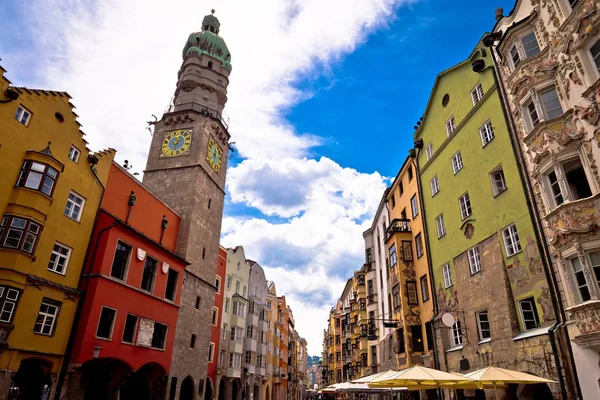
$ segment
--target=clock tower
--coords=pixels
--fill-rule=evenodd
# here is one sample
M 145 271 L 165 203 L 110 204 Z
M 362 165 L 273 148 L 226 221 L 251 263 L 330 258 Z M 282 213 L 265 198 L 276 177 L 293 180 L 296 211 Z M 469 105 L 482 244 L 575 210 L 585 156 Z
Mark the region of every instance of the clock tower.
M 173 104 L 155 125 L 143 181 L 155 194 L 182 216 L 177 245 L 177 253 L 191 263 L 186 270 L 183 282 L 177 326 L 167 329 L 176 329 L 169 383 L 169 397 L 193 399 L 194 393 L 204 392 L 207 383 L 206 374 L 210 348 L 210 334 L 221 225 L 225 192 L 225 182 L 229 135 L 227 122 L 221 113 L 227 100 L 227 89 L 231 67 L 231 56 L 223 38 L 219 34 L 220 23 L 213 13 L 204 17 L 201 31 L 192 33 L 188 38 L 183 49 L 183 61 L 179 71 Z

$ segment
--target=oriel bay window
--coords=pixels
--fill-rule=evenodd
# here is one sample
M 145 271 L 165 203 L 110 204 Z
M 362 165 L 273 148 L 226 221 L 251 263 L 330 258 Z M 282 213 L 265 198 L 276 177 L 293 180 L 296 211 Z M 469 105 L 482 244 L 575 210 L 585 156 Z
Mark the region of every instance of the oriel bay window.
M 402 248 L 401 257 L 403 261 L 407 262 L 411 262 L 413 261 L 412 242 L 410 241 L 403 241 L 405 240 L 401 241 Z
M 56 182 L 59 174 L 57 170 L 49 166 L 49 165 L 34 161 L 26 160 L 23 164 L 16 186 L 20 187 L 24 187 L 35 190 L 40 191 L 48 196 L 52 196 Z
M 19 250 L 29 254 L 33 254 L 42 229 L 40 225 L 28 219 L 5 214 L 0 221 L 0 247 Z
M 545 171 L 543 175 L 543 185 L 548 205 L 551 210 L 567 201 L 572 201 L 585 198 L 592 196 L 592 191 L 583 165 L 579 156 L 560 162 L 558 162 L 550 168 Z
M 590 288 L 600 291 L 600 251 L 596 250 L 585 254 L 583 263 L 579 257 L 573 257 L 570 261 L 572 267 L 571 276 L 574 278 L 570 280 L 579 302 L 584 302 L 591 299 Z M 585 274 L 586 270 L 589 270 L 590 274 Z M 588 279 L 586 279 L 586 275 L 588 275 Z
M 539 122 L 555 118 L 563 114 L 563 110 L 559 99 L 556 87 L 553 85 L 541 90 L 533 92 L 532 96 L 524 105 L 523 114 L 526 116 L 525 121 L 528 129 L 531 130 L 537 126 Z
M 539 53 L 540 53 L 540 48 L 536 37 L 534 32 L 529 32 L 519 38 L 511 48 L 509 49 L 510 59 L 512 62 L 514 68 L 524 59 L 529 58 Z

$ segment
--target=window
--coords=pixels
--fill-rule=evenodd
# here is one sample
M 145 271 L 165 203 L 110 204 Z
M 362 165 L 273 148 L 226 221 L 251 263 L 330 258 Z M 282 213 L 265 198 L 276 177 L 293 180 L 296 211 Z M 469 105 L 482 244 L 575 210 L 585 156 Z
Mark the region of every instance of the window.
M 431 179 L 430 184 L 432 195 L 432 197 L 436 195 L 439 191 L 440 190 L 439 185 L 439 183 L 437 175 Z
M 51 197 L 59 174 L 57 170 L 45 164 L 33 161 L 25 160 L 23 164 L 16 186 L 23 187 L 39 191 Z
M 484 94 L 483 89 L 481 83 L 479 83 L 475 86 L 476 87 L 472 89 L 471 94 L 472 101 L 474 106 L 483 98 Z
M 64 274 L 67 266 L 71 251 L 71 248 L 68 247 L 56 242 L 54 245 L 49 261 L 48 270 L 59 273 L 60 274 Z
M 231 328 L 230 339 L 238 342 L 242 342 L 243 340 L 243 332 L 242 328 L 233 326 Z
M 0 302 L 2 305 L 0 313 L 0 322 L 11 323 L 13 314 L 17 304 L 21 291 L 7 286 L 0 286 Z
M 423 248 L 422 237 L 421 233 L 420 233 L 416 235 L 415 240 L 415 244 L 417 256 L 417 258 L 420 258 L 423 254 Z
M 411 208 L 413 220 L 419 214 L 419 210 L 417 200 L 416 194 L 412 196 L 411 201 Z
M 389 249 L 390 260 L 390 264 L 392 267 L 396 265 L 397 263 L 397 256 L 395 246 L 395 244 L 392 244 Z
M 424 352 L 423 334 L 421 325 L 411 325 L 411 330 L 412 348 L 414 352 Z
M 508 258 L 520 252 L 521 250 L 521 246 L 519 236 L 515 224 L 513 224 L 506 228 L 502 231 L 503 235 L 506 252 Z
M 218 320 L 218 309 L 217 307 L 213 307 L 212 312 L 212 324 L 213 326 L 217 326 Z
M 552 119 L 557 117 L 563 114 L 563 110 L 555 86 L 551 86 L 547 88 L 534 93 L 532 98 L 524 104 L 525 111 L 524 113 L 527 117 L 526 122 L 530 131 L 541 121 Z
M 451 136 L 449 135 L 454 132 L 455 128 L 455 125 L 454 118 L 452 115 L 447 121 L 445 125 L 447 134 L 447 136 Z
M 408 181 L 411 182 L 413 178 L 413 174 L 412 165 L 409 165 L 408 170 Z
M 399 183 L 399 192 L 401 197 L 403 193 L 404 192 L 403 187 L 403 183 L 401 180 Z
M 519 52 L 516 45 L 512 47 L 510 51 L 510 57 L 512 61 L 513 65 L 513 67 L 516 67 L 520 62 L 520 57 Z
M 76 221 L 80 221 L 82 211 L 86 200 L 73 192 L 71 192 L 68 197 L 68 198 L 64 212 L 64 215 Z
M 531 32 L 521 37 L 519 41 L 510 49 L 510 57 L 515 68 L 518 65 L 522 59 L 528 58 L 540 53 L 540 49 L 534 32 Z
M 226 286 L 228 290 L 231 288 L 231 284 L 232 280 L 231 276 L 227 276 Z
M 483 340 L 491 338 L 490 325 L 488 315 L 488 310 L 484 310 L 476 313 L 476 317 L 478 326 L 479 336 L 479 340 Z
M 549 208 L 553 209 L 566 201 L 572 201 L 592 196 L 591 188 L 588 182 L 585 170 L 579 158 L 579 157 L 558 164 L 544 174 L 543 183 L 547 199 L 549 204 Z
M 392 193 L 391 199 L 392 209 L 394 208 L 396 204 L 395 197 L 395 193 Z
M 75 146 L 71 146 L 69 151 L 68 158 L 77 163 L 80 155 L 80 152 Z
M 120 280 L 125 280 L 125 276 L 127 268 L 130 258 L 132 247 L 124 243 L 125 242 L 118 241 L 117 244 L 113 261 L 111 269 L 111 276 Z
M 96 333 L 96 338 L 108 339 L 109 341 L 112 337 L 113 328 L 117 310 L 102 306 L 101 311 L 100 317 Z
M 216 293 L 219 294 L 220 294 L 220 290 L 221 286 L 220 287 L 221 281 L 221 277 L 217 276 L 216 275 L 215 281 Z
M 223 365 L 223 361 L 225 357 L 225 350 L 220 350 L 219 357 L 219 366 L 222 367 Z
M 455 174 L 463 168 L 462 156 L 460 151 L 459 151 L 453 155 L 451 160 L 453 171 L 454 175 Z
M 215 344 L 211 342 L 210 342 L 209 346 L 208 361 L 209 362 L 211 363 L 214 362 L 214 350 Z
M 157 322 L 154 323 L 154 328 L 151 343 L 151 347 L 158 349 L 164 349 L 166 339 L 167 331 L 167 325 L 162 324 Z
M 480 137 L 481 135 L 482 146 L 485 147 L 490 141 L 494 139 L 494 133 L 492 125 L 490 120 L 488 120 L 480 129 Z
M 573 273 L 575 280 L 574 282 L 578 289 L 580 296 L 582 302 L 590 300 L 591 298 L 588 286 L 580 260 L 577 257 L 570 260 L 573 269 Z
M 399 354 L 405 353 L 406 351 L 404 332 L 404 328 L 400 328 L 395 331 L 397 350 Z M 393 335 L 388 338 L 390 339 L 389 358 L 391 358 L 392 354 L 392 347 Z
M 37 318 L 34 325 L 34 333 L 50 336 L 53 335 L 57 317 L 60 309 L 61 303 L 55 301 L 51 299 L 44 298 L 41 304 L 38 314 Z
M 241 354 L 237 353 L 230 353 L 229 356 L 229 362 L 228 366 L 231 368 L 241 368 L 241 358 L 242 358 Z
M 411 262 L 413 261 L 412 242 L 410 241 L 403 241 L 401 242 L 402 246 L 402 260 L 406 262 Z
M 471 274 L 474 274 L 481 271 L 481 264 L 480 251 L 478 246 L 477 246 L 468 250 L 468 257 L 470 270 Z
M 598 72 L 600 75 L 600 40 L 599 40 L 594 43 L 594 44 L 590 49 L 590 54 Z
M 3 247 L 11 249 L 17 249 L 33 255 L 41 230 L 41 225 L 35 223 L 30 220 L 9 215 L 7 215 L 2 217 L 0 224 L 0 240 Z
M 148 256 L 147 255 L 146 259 L 143 272 L 141 285 L 141 289 L 146 290 L 144 291 L 152 292 L 154 283 L 155 275 L 158 261 Z
M 166 288 L 165 297 L 168 300 L 175 301 L 177 287 L 178 285 L 178 277 L 179 273 L 172 268 L 169 268 Z
M 449 263 L 445 263 L 442 267 L 444 283 L 444 286 L 446 289 L 452 286 L 453 286 L 453 281 L 451 269 Z
M 451 329 L 451 335 L 453 346 L 458 346 L 462 345 L 462 336 L 461 323 L 458 319 L 453 325 Z
M 201 298 L 202 297 L 198 296 L 196 298 L 196 309 L 199 309 L 201 304 Z
M 15 119 L 25 126 L 27 126 L 31 118 L 31 112 L 21 105 L 20 104 L 17 108 L 15 115 Z
M 192 334 L 191 337 L 190 344 L 190 348 L 194 348 L 195 347 L 196 339 L 196 334 Z
M 430 321 L 429 321 L 425 323 L 425 327 L 426 337 L 428 345 L 428 347 L 430 350 L 433 346 L 434 341 L 433 336 L 434 336 L 433 331 L 432 325 Z
M 407 281 L 406 284 L 407 292 L 408 304 L 411 305 L 418 305 L 417 286 L 415 281 Z
M 266 302 L 267 306 L 268 309 L 272 309 L 272 301 L 269 300 Z
M 427 275 L 425 275 L 420 278 L 420 285 L 422 297 L 422 302 L 425 302 L 429 300 L 429 291 L 428 286 Z
M 433 156 L 433 146 L 431 142 L 426 148 L 426 158 L 428 162 Z
M 240 282 L 238 281 L 236 281 L 235 292 L 237 294 L 239 294 L 240 288 Z
M 247 293 L 246 288 L 246 287 L 244 284 L 243 289 L 243 297 L 246 297 L 246 291 Z
M 226 339 L 227 334 L 228 330 L 227 328 L 228 326 L 227 324 L 223 324 L 221 331 L 222 333 L 222 339 Z
M 593 270 L 595 279 L 599 286 L 600 286 L 600 252 L 596 251 L 589 254 L 592 270 Z
M 494 196 L 498 195 L 505 191 L 507 188 L 502 166 L 501 165 L 496 168 L 490 173 L 490 179 L 493 191 Z
M 400 287 L 399 284 L 397 284 L 392 288 L 393 300 L 393 304 L 395 309 L 400 309 L 401 307 Z
M 469 194 L 465 193 L 464 195 L 459 198 L 459 206 L 462 220 L 463 220 L 471 215 L 472 215 L 472 211 Z
M 534 329 L 539 327 L 539 320 L 536 307 L 535 301 L 533 297 L 530 297 L 519 301 L 519 307 L 521 312 L 521 316 L 524 328 L 524 330 Z
M 135 343 L 135 334 L 137 327 L 138 317 L 129 313 L 126 318 L 123 334 L 122 340 L 123 342 L 132 344 Z
M 444 236 L 446 233 L 445 227 L 443 214 L 440 214 L 435 220 L 438 239 Z

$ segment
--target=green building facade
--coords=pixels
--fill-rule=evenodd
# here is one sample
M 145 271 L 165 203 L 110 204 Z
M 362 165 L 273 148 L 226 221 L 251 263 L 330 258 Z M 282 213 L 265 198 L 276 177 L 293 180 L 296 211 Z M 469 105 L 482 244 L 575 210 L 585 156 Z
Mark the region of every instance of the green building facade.
M 415 134 L 415 141 L 423 139 L 423 146 L 418 153 L 419 172 L 438 310 L 435 326 L 438 357 L 441 368 L 452 371 L 467 372 L 490 365 L 511 368 L 556 380 L 557 376 L 547 329 L 555 322 L 555 315 L 534 230 L 494 76 L 491 54 L 480 42 L 468 59 L 439 74 L 436 79 L 422 121 Z

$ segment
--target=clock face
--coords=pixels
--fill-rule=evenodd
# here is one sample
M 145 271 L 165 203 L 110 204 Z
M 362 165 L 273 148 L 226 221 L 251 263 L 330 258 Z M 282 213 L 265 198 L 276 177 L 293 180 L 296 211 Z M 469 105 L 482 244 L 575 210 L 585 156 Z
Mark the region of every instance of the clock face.
M 174 157 L 189 153 L 189 149 L 191 144 L 192 136 L 190 132 L 186 130 L 175 130 L 167 133 L 164 138 L 162 144 L 162 153 L 166 156 L 170 157 Z
M 207 161 L 215 171 L 219 172 L 221 168 L 223 151 L 214 139 L 210 139 L 208 144 L 207 155 Z

